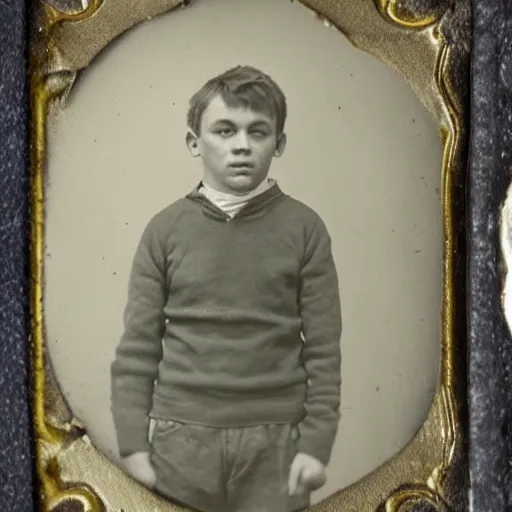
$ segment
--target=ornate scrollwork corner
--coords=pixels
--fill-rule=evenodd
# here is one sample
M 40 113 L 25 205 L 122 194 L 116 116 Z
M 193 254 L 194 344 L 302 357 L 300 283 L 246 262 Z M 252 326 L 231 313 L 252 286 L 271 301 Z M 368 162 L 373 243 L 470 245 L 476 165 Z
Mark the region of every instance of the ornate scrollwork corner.
M 104 0 L 89 0 L 86 4 L 85 8 L 74 11 L 68 12 L 59 9 L 45 0 L 41 0 L 41 1 L 47 20 L 46 26 L 51 30 L 57 23 L 67 21 L 79 22 L 87 19 L 92 16 L 102 7 Z
M 445 0 L 431 0 L 427 1 L 409 0 L 374 0 L 375 5 L 382 16 L 386 19 L 402 26 L 406 28 L 420 30 L 425 29 L 437 24 L 448 7 L 448 2 Z
M 61 469 L 58 459 L 59 455 L 76 440 L 85 436 L 85 429 L 75 421 L 56 426 L 46 419 L 46 421 L 39 422 L 38 456 L 39 462 L 37 469 L 41 488 L 40 495 L 44 506 L 44 510 L 48 512 L 105 512 L 105 507 L 100 499 L 87 484 L 73 484 L 64 482 L 61 476 Z
M 43 73 L 42 81 L 48 79 L 50 88 L 60 88 L 65 91 L 64 98 L 66 98 L 75 80 L 76 76 L 72 71 L 68 71 L 68 67 L 64 64 L 61 50 L 57 44 L 53 44 L 55 37 L 55 31 L 59 25 L 65 22 L 79 23 L 88 20 L 100 11 L 104 3 L 104 0 L 89 0 L 83 9 L 71 11 L 65 11 L 58 8 L 54 5 L 44 0 L 38 2 L 34 37 L 41 44 L 35 44 L 34 47 L 45 49 L 44 54 L 37 55 L 37 59 L 44 63 L 32 67 Z M 70 73 L 71 77 L 67 75 Z
M 41 0 L 37 4 L 36 20 L 34 33 L 36 38 L 40 40 L 40 44 L 34 45 L 44 49 L 44 55 L 39 55 L 45 65 L 35 66 L 36 69 L 45 69 L 46 75 L 63 71 L 78 72 L 88 66 L 94 57 L 106 48 L 110 42 L 134 26 L 174 9 L 183 8 L 189 5 L 193 0 L 154 0 L 150 2 L 141 2 L 137 0 L 126 0 L 122 2 L 111 2 L 104 0 L 89 0 L 83 9 L 71 10 L 62 10 L 55 6 L 56 2 L 51 3 L 47 0 Z
M 401 486 L 394 490 L 382 504 L 378 507 L 377 512 L 454 512 L 445 494 L 445 486 L 452 467 L 457 446 L 460 440 L 456 428 L 456 421 L 454 407 L 454 400 L 446 386 L 442 386 L 439 396 L 438 412 L 444 447 L 442 460 L 438 466 L 434 468 L 424 483 L 414 483 Z
M 60 476 L 60 467 L 56 458 L 51 458 L 47 463 L 45 469 L 43 493 L 47 512 L 106 512 L 106 508 L 100 497 L 87 485 L 82 483 L 77 484 L 64 482 Z
M 384 504 L 380 507 L 378 512 L 452 512 L 448 504 L 439 494 L 427 485 L 422 485 L 412 486 L 408 485 L 398 489 L 386 500 Z

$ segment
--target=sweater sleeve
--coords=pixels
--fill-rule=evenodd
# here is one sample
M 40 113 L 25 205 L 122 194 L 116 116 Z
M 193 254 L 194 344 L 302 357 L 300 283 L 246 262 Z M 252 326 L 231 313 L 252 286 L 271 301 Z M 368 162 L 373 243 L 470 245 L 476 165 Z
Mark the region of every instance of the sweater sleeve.
M 115 359 L 111 366 L 111 405 L 119 450 L 121 458 L 138 451 L 150 451 L 149 436 L 149 414 L 152 404 L 154 384 L 158 371 L 158 366 L 162 356 L 162 340 L 165 326 L 164 307 L 166 299 L 165 272 L 165 257 L 152 222 L 148 224 L 140 240 L 133 260 L 128 287 L 128 298 L 124 313 L 124 330 L 116 350 Z
M 300 425 L 299 451 L 310 455 L 327 465 L 330 459 L 332 448 L 336 437 L 340 415 L 341 375 L 341 353 L 340 342 L 342 326 L 341 309 L 338 277 L 331 250 L 331 240 L 324 223 L 317 217 L 315 225 L 307 241 L 304 261 L 302 267 L 299 301 L 304 339 L 303 362 L 308 380 L 308 389 L 305 404 L 306 415 Z

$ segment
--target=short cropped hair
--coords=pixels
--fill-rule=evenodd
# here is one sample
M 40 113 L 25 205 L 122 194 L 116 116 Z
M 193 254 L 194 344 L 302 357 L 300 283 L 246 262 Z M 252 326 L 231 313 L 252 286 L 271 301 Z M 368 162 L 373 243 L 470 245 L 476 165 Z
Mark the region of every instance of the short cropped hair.
M 202 115 L 214 97 L 220 95 L 226 104 L 230 107 L 245 107 L 268 115 L 276 121 L 277 136 L 281 135 L 284 129 L 287 113 L 287 104 L 285 94 L 272 78 L 260 70 L 250 66 L 244 66 L 238 65 L 210 79 L 190 98 L 187 120 L 188 127 L 193 130 L 195 134 L 199 136 Z

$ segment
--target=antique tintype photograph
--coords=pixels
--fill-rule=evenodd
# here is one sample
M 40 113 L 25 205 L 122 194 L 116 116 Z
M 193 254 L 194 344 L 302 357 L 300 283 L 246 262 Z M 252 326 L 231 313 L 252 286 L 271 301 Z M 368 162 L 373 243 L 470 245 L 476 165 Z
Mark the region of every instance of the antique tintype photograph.
M 443 167 L 446 157 L 433 103 L 425 102 L 397 70 L 358 48 L 336 28 L 299 2 L 196 0 L 178 9 L 152 16 L 117 37 L 90 61 L 55 105 L 48 120 L 45 184 L 44 297 L 45 343 L 54 378 L 87 444 L 81 464 L 98 451 L 125 488 L 152 494 L 151 510 L 197 510 L 203 512 L 295 512 L 334 499 L 378 472 L 412 445 L 430 413 L 438 424 L 447 397 L 439 393 L 443 318 Z M 129 492 L 116 492 L 109 498 L 111 510 L 138 510 Z M 90 471 L 86 485 L 114 488 L 114 479 L 101 482 Z M 68 481 L 80 481 L 79 462 L 67 472 Z M 433 471 L 427 456 L 418 460 L 419 472 Z M 381 481 L 403 478 L 394 470 Z

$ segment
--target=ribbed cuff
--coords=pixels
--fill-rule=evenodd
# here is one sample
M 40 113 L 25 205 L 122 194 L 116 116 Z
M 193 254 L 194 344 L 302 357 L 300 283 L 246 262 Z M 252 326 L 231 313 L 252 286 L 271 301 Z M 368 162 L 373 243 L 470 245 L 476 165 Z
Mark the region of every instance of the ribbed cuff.
M 114 421 L 117 437 L 117 441 L 120 457 L 126 457 L 137 452 L 151 452 L 151 445 L 149 441 L 149 418 L 147 415 L 135 414 L 119 414 L 114 413 Z
M 331 458 L 332 450 L 337 433 L 337 428 L 331 428 L 320 431 L 314 431 L 306 427 L 304 422 L 298 425 L 300 435 L 297 446 L 299 452 L 307 454 L 313 457 L 326 466 L 329 464 Z

